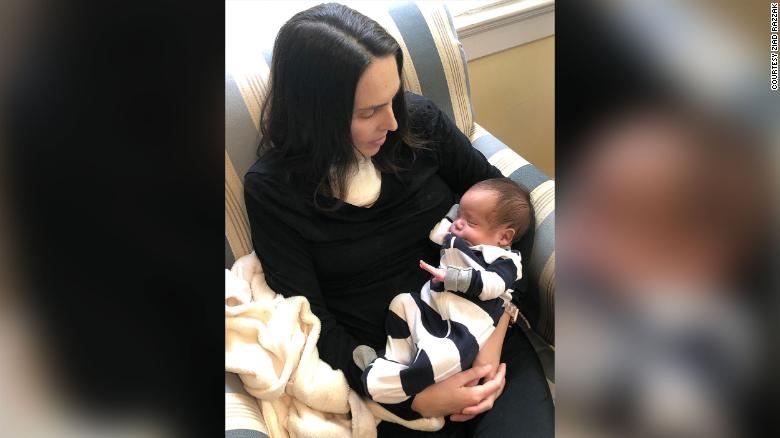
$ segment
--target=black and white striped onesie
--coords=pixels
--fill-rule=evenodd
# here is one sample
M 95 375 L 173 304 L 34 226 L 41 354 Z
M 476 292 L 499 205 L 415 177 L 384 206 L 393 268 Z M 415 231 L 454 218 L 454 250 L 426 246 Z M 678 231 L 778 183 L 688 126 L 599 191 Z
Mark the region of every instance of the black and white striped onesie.
M 363 381 L 366 391 L 373 400 L 406 419 L 420 418 L 419 414 L 411 410 L 411 397 L 433 384 L 463 370 L 470 368 L 477 354 L 494 330 L 503 312 L 504 300 L 511 300 L 512 286 L 522 276 L 520 253 L 510 249 L 487 245 L 472 246 L 465 240 L 448 233 L 443 236 L 435 230 L 447 230 L 449 221 L 445 219 L 431 232 L 431 240 L 442 244 L 440 267 L 446 269 L 445 281 L 434 284 L 429 281 L 417 292 L 399 294 L 392 300 L 386 321 L 387 341 L 385 351 L 366 367 L 363 373 Z

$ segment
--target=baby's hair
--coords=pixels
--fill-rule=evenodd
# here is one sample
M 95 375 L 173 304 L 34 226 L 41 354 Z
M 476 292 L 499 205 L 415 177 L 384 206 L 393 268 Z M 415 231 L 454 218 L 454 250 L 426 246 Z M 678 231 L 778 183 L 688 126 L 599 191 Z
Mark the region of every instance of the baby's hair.
M 515 231 L 513 242 L 518 241 L 528 230 L 533 220 L 534 213 L 530 198 L 529 192 L 509 178 L 503 177 L 501 178 L 494 178 L 481 181 L 473 185 L 470 189 L 488 190 L 496 193 L 496 203 L 493 216 L 490 221 L 496 226 L 507 225 Z

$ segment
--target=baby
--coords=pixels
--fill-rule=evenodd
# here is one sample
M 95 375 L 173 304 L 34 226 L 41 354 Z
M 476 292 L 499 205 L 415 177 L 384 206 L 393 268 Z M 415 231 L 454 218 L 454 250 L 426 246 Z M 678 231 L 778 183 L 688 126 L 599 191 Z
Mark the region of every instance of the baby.
M 460 201 L 430 233 L 431 240 L 441 245 L 441 259 L 439 269 L 420 260 L 420 266 L 434 276 L 417 292 L 399 294 L 391 302 L 386 323 L 387 338 L 386 349 L 363 370 L 363 382 L 370 397 L 402 418 L 409 420 L 420 418 L 419 414 L 411 410 L 412 397 L 434 383 L 471 367 L 480 349 L 488 343 L 501 345 L 502 339 L 491 337 L 505 308 L 515 321 L 518 310 L 510 303 L 513 284 L 522 276 L 520 254 L 509 247 L 529 229 L 533 214 L 528 193 L 509 178 L 494 178 L 477 183 L 464 193 Z

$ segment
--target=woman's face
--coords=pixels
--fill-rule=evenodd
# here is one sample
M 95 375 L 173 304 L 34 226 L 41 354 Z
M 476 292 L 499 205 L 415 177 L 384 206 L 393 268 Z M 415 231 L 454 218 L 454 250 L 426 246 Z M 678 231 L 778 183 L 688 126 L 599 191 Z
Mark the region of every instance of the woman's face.
M 369 65 L 360 78 L 356 88 L 351 127 L 351 137 L 354 146 L 359 153 L 366 157 L 371 157 L 377 154 L 380 148 L 385 141 L 387 132 L 396 130 L 398 126 L 392 108 L 392 102 L 393 98 L 399 90 L 400 84 L 396 61 L 392 55 L 380 58 L 375 58 Z

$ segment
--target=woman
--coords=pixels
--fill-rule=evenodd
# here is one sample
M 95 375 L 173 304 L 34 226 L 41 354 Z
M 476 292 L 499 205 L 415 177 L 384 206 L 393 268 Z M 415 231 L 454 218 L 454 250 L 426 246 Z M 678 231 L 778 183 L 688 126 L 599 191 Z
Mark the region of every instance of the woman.
M 419 266 L 419 260 L 436 263 L 439 248 L 427 239 L 430 229 L 474 182 L 501 175 L 469 142 L 456 126 L 429 100 L 404 91 L 401 80 L 402 52 L 397 42 L 376 22 L 342 5 L 326 4 L 298 13 L 279 30 L 274 49 L 268 95 L 262 112 L 260 158 L 245 175 L 245 197 L 254 245 L 270 287 L 282 295 L 305 295 L 322 324 L 318 347 L 321 359 L 344 372 L 352 389 L 364 394 L 356 348 L 363 344 L 379 350 L 385 343 L 384 321 L 390 301 L 397 294 L 414 290 L 430 278 Z M 433 385 L 409 400 L 411 409 L 426 417 L 449 416 L 443 430 L 429 435 L 384 422 L 379 425 L 379 436 L 514 436 L 552 436 L 552 405 L 546 381 L 532 347 L 518 328 L 508 328 L 502 351 L 480 352 L 474 367 Z M 499 325 L 507 327 L 506 314 Z

